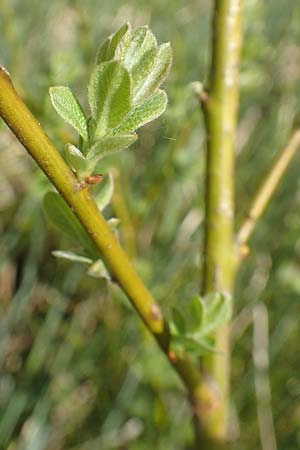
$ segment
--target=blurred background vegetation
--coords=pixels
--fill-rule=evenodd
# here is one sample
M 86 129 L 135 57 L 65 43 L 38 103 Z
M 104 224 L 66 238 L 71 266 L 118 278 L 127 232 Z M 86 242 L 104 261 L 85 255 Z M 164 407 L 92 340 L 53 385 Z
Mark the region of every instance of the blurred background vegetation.
M 0 448 L 12 450 L 107 450 L 111 449 L 156 450 L 181 450 L 192 441 L 192 426 L 182 387 L 155 345 L 129 307 L 124 296 L 116 286 L 87 276 L 82 266 L 55 259 L 50 251 L 68 248 L 68 242 L 48 221 L 42 208 L 42 197 L 51 186 L 1 121 L 0 126 L 0 228 Z M 70 85 L 84 103 L 86 99 L 86 86 L 97 48 L 104 38 L 128 20 L 135 26 L 149 24 L 160 42 L 171 41 L 176 59 L 166 89 L 169 96 L 169 107 L 163 118 L 144 128 L 134 147 L 106 161 L 103 172 L 114 166 L 116 174 L 116 192 L 108 216 L 113 212 L 121 218 L 120 237 L 145 281 L 166 312 L 170 307 L 197 292 L 199 287 L 203 225 L 204 135 L 203 120 L 190 83 L 205 79 L 209 63 L 211 2 L 207 0 L 129 0 L 52 0 L 51 4 L 45 0 L 0 0 L 0 61 L 11 73 L 17 88 L 44 128 L 60 149 L 74 137 L 50 105 L 47 87 L 59 84 Z M 290 450 L 300 447 L 300 326 L 300 194 L 299 157 L 296 157 L 251 240 L 251 250 L 238 275 L 232 331 L 233 344 L 231 437 L 238 440 L 231 448 L 241 450 L 261 448 L 259 422 L 272 413 L 278 449 Z M 245 37 L 241 75 L 241 106 L 237 145 L 236 204 L 238 224 L 245 215 L 252 197 L 276 155 L 287 141 L 300 113 L 300 12 L 298 0 L 245 0 Z M 259 367 L 253 346 L 253 317 L 256 347 L 261 339 L 269 359 L 269 366 Z M 269 387 L 272 394 L 271 405 L 268 398 Z M 269 343 L 263 338 L 268 331 Z

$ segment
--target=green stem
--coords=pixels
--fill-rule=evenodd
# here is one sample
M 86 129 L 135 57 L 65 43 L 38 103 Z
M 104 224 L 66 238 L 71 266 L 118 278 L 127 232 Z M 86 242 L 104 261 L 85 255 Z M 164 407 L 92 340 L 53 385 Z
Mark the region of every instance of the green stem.
M 252 202 L 249 212 L 238 233 L 236 239 L 239 249 L 241 249 L 246 246 L 261 216 L 264 212 L 267 206 L 284 175 L 295 154 L 299 150 L 300 144 L 300 129 L 296 129 L 292 135 L 288 143 L 280 153 L 262 183 Z
M 234 284 L 235 272 L 234 229 L 234 148 L 236 133 L 237 115 L 239 99 L 239 70 L 242 41 L 242 0 L 215 0 L 214 6 L 212 50 L 212 58 L 208 90 L 207 94 L 201 96 L 207 131 L 207 168 L 206 191 L 206 220 L 204 245 L 205 249 L 204 263 L 203 290 L 204 294 L 213 291 L 225 291 L 232 293 Z M 205 418 L 203 432 L 206 439 L 218 442 L 226 440 L 229 394 L 229 359 L 230 355 L 228 327 L 226 326 L 219 330 L 216 337 L 217 345 L 217 352 L 204 360 L 205 369 L 210 379 L 209 390 L 211 384 L 214 388 L 216 401 Z
M 88 188 L 83 188 L 70 169 L 58 151 L 45 133 L 40 125 L 18 95 L 13 86 L 9 75 L 5 69 L 0 66 L 0 115 L 36 162 L 63 197 L 88 233 L 96 246 L 100 251 L 122 289 L 127 295 L 133 306 L 152 334 L 180 377 L 187 390 L 194 415 L 201 404 L 203 409 L 210 400 L 203 388 L 201 375 L 197 367 L 185 353 L 178 355 L 170 350 L 170 334 L 168 326 L 159 306 L 154 299 L 135 270 L 121 246 L 100 212 Z

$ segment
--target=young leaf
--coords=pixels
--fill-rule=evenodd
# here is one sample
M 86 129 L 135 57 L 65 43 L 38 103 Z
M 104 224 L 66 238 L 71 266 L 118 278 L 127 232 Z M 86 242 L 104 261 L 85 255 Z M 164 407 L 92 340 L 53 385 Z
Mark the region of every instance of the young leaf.
M 142 103 L 134 107 L 124 118 L 118 127 L 113 130 L 113 135 L 120 134 L 128 134 L 133 132 L 137 129 L 149 122 L 157 118 L 165 111 L 167 104 L 167 96 L 165 92 L 160 90 L 153 95 Z
M 92 242 L 84 229 L 76 217 L 65 202 L 58 193 L 54 192 L 48 192 L 44 198 L 44 207 L 47 215 L 52 223 L 58 227 L 62 232 L 70 237 L 70 239 L 78 245 L 82 246 L 90 257 L 94 258 L 98 253 L 95 248 Z
M 95 134 L 96 138 L 102 137 L 108 129 L 113 128 L 118 125 L 130 109 L 131 105 L 131 83 L 129 74 L 125 68 L 117 61 L 110 61 L 97 66 L 92 74 L 88 88 L 88 98 L 93 117 L 97 124 Z
M 87 123 L 83 110 L 79 102 L 72 92 L 68 87 L 59 86 L 49 88 L 49 92 L 52 104 L 60 116 L 68 123 L 75 128 L 82 137 L 85 142 L 88 138 Z
M 218 328 L 223 325 L 230 319 L 232 310 L 232 301 L 230 296 L 224 293 L 220 293 L 216 292 L 208 295 L 205 299 L 205 313 L 203 326 L 201 331 L 203 335 L 209 335 Z
M 97 65 L 101 63 L 109 61 L 115 57 L 120 60 L 121 60 L 124 52 L 130 41 L 131 27 L 129 23 L 125 23 L 118 31 L 107 38 L 103 44 L 99 49 L 97 55 L 96 62 L 97 60 Z
M 109 226 L 111 230 L 111 231 L 115 232 L 116 231 L 118 226 L 120 222 L 120 219 L 113 217 L 108 220 L 108 222 Z
M 145 79 L 143 83 L 135 93 L 134 95 L 133 102 L 135 104 L 140 102 L 147 97 L 155 92 L 163 82 L 167 76 L 170 70 L 172 63 L 173 57 L 172 53 L 172 49 L 169 43 L 161 45 L 158 49 L 155 59 L 151 67 L 151 69 L 148 75 Z
M 134 100 L 138 93 L 145 82 L 150 73 L 156 57 L 157 53 L 157 48 L 153 47 L 146 52 L 140 55 L 140 58 L 137 62 L 132 68 L 130 72 L 132 79 L 132 93 Z
M 120 135 L 106 136 L 97 140 L 93 147 L 89 151 L 87 155 L 87 160 L 89 161 L 98 160 L 106 156 L 127 148 L 137 140 L 137 134 L 130 134 L 128 135 Z
M 200 296 L 194 296 L 189 303 L 188 307 L 189 311 L 189 315 L 191 319 L 190 321 L 190 325 L 189 329 L 191 329 L 191 331 L 197 331 L 201 329 L 203 323 L 205 312 L 205 305 L 203 301 Z
M 101 259 L 99 259 L 93 263 L 89 268 L 87 272 L 88 274 L 89 275 L 96 278 L 103 278 L 109 281 L 111 280 L 111 279 L 110 275 Z
M 157 48 L 157 44 L 156 39 L 152 32 L 147 26 L 143 26 L 136 29 L 132 35 L 130 43 L 128 48 L 125 54 L 124 60 L 124 64 L 128 71 L 131 72 L 131 70 L 139 65 L 139 63 L 143 57 L 149 50 Z
M 108 174 L 104 179 L 102 183 L 100 183 L 96 188 L 95 186 L 94 197 L 98 207 L 101 211 L 108 205 L 111 199 L 113 194 L 114 186 L 113 178 L 112 174 Z
M 77 254 L 71 251 L 65 251 L 55 250 L 57 251 L 52 251 L 52 255 L 58 258 L 65 259 L 69 260 L 69 261 L 82 263 L 87 264 L 92 264 L 93 262 L 93 260 L 84 256 L 80 255 Z
M 67 144 L 65 152 L 66 158 L 71 166 L 76 172 L 80 173 L 81 171 L 85 171 L 87 168 L 87 160 L 78 148 L 71 144 Z
M 172 336 L 171 343 L 171 350 L 173 350 L 177 353 L 179 352 L 186 351 L 196 356 L 201 356 L 208 353 L 216 351 L 211 338 L 204 338 L 200 340 L 195 339 L 191 337 L 181 336 Z
M 185 318 L 181 311 L 178 309 L 179 308 L 173 307 L 172 313 L 173 321 L 173 325 L 175 328 L 175 330 L 173 330 L 177 333 L 175 334 L 182 335 L 186 334 L 187 331 Z

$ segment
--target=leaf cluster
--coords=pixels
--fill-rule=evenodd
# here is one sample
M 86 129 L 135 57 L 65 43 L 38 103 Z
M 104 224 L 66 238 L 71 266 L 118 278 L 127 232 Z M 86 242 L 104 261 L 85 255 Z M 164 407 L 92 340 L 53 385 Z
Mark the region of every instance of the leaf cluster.
M 193 297 L 188 301 L 183 304 L 181 308 L 173 307 L 171 324 L 172 340 L 172 346 L 175 351 L 179 351 L 184 350 L 196 355 L 201 355 L 205 353 L 214 351 L 214 338 L 216 330 L 229 321 L 232 311 L 232 300 L 230 295 L 225 293 L 215 292 L 207 295 L 203 298 L 197 295 Z
M 128 22 L 102 44 L 97 54 L 96 65 L 91 75 L 88 87 L 88 100 L 91 116 L 87 118 L 79 101 L 69 88 L 65 86 L 50 87 L 50 96 L 53 106 L 63 119 L 77 130 L 80 136 L 78 147 L 72 144 L 67 144 L 65 153 L 66 158 L 80 180 L 92 174 L 99 161 L 106 156 L 127 148 L 135 142 L 137 138 L 136 130 L 147 123 L 157 118 L 165 111 L 167 103 L 167 94 L 159 88 L 170 71 L 172 60 L 172 50 L 169 43 L 158 46 L 154 35 L 147 26 L 139 27 L 133 32 Z

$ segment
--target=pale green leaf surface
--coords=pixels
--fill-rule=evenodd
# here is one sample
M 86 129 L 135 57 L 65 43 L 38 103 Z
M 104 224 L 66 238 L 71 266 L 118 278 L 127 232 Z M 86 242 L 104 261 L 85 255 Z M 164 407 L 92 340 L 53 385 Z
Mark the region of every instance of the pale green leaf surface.
M 199 330 L 202 327 L 205 314 L 205 306 L 203 301 L 200 296 L 194 296 L 191 300 L 188 305 L 190 320 L 190 325 L 189 329 L 193 331 Z
M 186 325 L 186 321 L 184 316 L 180 310 L 178 308 L 174 307 L 173 307 L 172 311 L 173 325 L 175 326 L 175 330 L 176 334 L 180 334 L 184 335 L 185 334 L 187 330 Z
M 173 57 L 172 53 L 172 49 L 169 43 L 161 45 L 158 49 L 155 59 L 151 67 L 151 69 L 144 81 L 139 87 L 139 88 L 135 93 L 133 100 L 134 105 L 135 104 L 140 102 L 144 99 L 155 92 L 163 82 L 169 73 L 172 65 Z
M 161 90 L 157 92 L 141 104 L 135 106 L 124 118 L 121 124 L 113 130 L 113 134 L 128 134 L 133 132 L 137 129 L 149 122 L 159 117 L 165 111 L 167 104 L 167 96 L 165 92 Z
M 111 279 L 110 275 L 101 259 L 99 259 L 93 263 L 89 268 L 87 272 L 88 274 L 89 275 L 96 278 L 103 278 L 109 281 L 111 280 Z
M 111 231 L 115 232 L 116 231 L 118 226 L 120 223 L 120 219 L 113 217 L 108 220 L 108 224 L 111 230 Z
M 75 146 L 71 144 L 67 144 L 66 147 L 65 154 L 67 159 L 69 163 L 76 172 L 85 171 L 87 167 L 87 161 L 86 159 L 79 149 Z
M 89 161 L 98 160 L 103 157 L 125 149 L 127 148 L 137 140 L 137 134 L 130 134 L 128 135 L 120 135 L 106 136 L 97 140 L 93 147 L 89 151 L 87 155 L 87 160 Z
M 126 52 L 124 59 L 124 64 L 127 69 L 130 72 L 134 66 L 137 66 L 145 53 L 154 48 L 157 48 L 157 44 L 156 39 L 152 32 L 147 26 L 143 26 L 136 29 L 131 38 L 130 44 Z
M 112 174 L 109 173 L 104 179 L 102 183 L 95 187 L 94 193 L 94 197 L 98 207 L 101 211 L 108 205 L 111 200 L 113 194 L 114 186 L 114 182 Z
M 58 114 L 68 123 L 76 129 L 78 133 L 82 136 L 83 140 L 87 141 L 88 138 L 87 123 L 85 115 L 79 102 L 72 92 L 68 87 L 62 86 L 58 86 L 52 87 L 49 90 L 51 101 Z
M 107 38 L 99 49 L 98 51 L 96 60 L 98 64 L 109 61 L 115 57 L 115 55 L 117 59 L 122 59 L 122 56 L 126 49 L 129 44 L 130 40 L 131 28 L 129 23 L 125 23 L 118 31 Z
M 131 83 L 129 74 L 125 68 L 117 61 L 111 61 L 98 65 L 92 74 L 88 88 L 88 98 L 93 117 L 97 124 L 95 133 L 95 137 L 102 137 L 108 129 L 113 128 L 120 123 L 123 118 L 130 109 L 131 105 Z
M 202 330 L 201 329 L 201 334 L 206 334 L 207 335 L 211 333 L 224 324 L 230 319 L 232 310 L 232 300 L 230 296 L 226 294 L 222 293 L 213 293 L 208 295 L 205 299 L 205 312 Z

